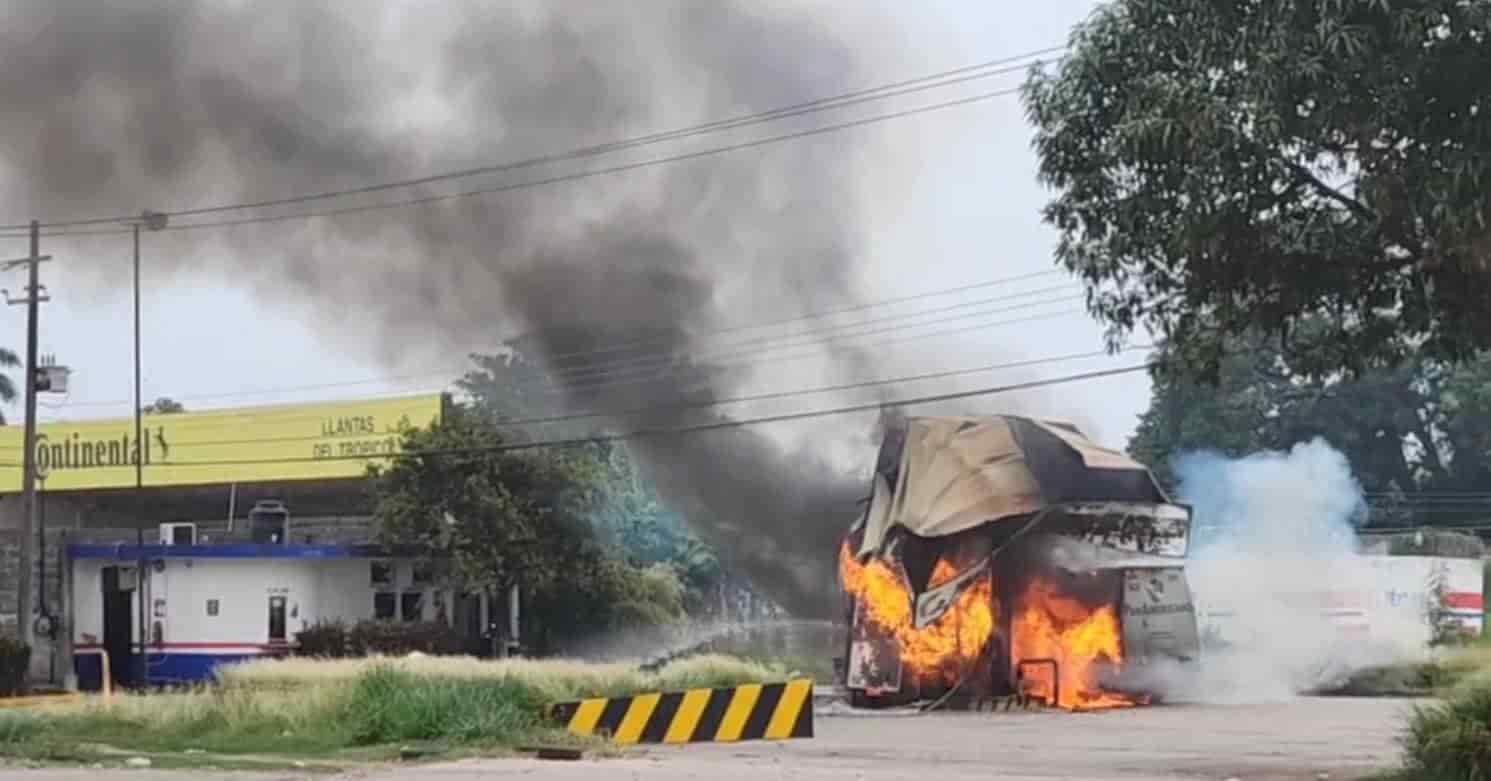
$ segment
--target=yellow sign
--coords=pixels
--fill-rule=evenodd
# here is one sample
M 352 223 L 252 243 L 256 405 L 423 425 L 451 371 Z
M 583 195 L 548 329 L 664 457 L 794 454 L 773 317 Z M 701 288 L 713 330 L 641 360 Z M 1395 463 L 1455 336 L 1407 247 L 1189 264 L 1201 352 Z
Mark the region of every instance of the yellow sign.
M 427 427 L 441 418 L 442 395 L 431 395 L 326 404 L 265 407 L 149 415 L 143 419 L 142 447 L 137 446 L 133 419 L 39 424 L 35 460 L 46 491 L 80 490 L 131 487 L 136 483 L 136 454 L 143 453 L 143 484 L 155 487 L 349 478 L 362 476 L 370 463 L 379 463 L 402 448 L 402 429 Z M 19 493 L 22 483 L 23 426 L 0 426 L 0 494 Z

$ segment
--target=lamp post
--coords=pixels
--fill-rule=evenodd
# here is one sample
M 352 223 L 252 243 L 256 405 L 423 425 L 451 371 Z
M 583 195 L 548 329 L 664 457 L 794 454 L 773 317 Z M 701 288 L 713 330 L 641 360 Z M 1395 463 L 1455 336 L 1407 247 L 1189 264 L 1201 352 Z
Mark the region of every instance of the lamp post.
M 136 671 L 136 684 L 146 686 L 148 673 L 146 654 L 149 615 L 145 590 L 147 562 L 144 550 L 145 511 L 143 489 L 143 472 L 145 452 L 143 436 L 143 422 L 141 366 L 141 276 L 140 235 L 142 227 L 152 231 L 162 230 L 169 224 L 167 215 L 146 210 L 138 219 L 128 221 L 132 228 L 133 248 L 133 270 L 134 406 L 135 442 L 134 458 L 136 475 L 135 494 L 137 538 L 136 588 L 138 603 L 138 626 L 139 648 Z

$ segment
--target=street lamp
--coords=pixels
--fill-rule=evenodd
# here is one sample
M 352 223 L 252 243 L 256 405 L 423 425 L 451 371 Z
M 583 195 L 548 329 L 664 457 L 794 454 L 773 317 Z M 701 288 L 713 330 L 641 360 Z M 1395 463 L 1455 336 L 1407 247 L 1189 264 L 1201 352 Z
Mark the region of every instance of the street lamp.
M 135 494 L 137 538 L 137 565 L 135 583 L 138 598 L 139 646 L 136 681 L 138 685 L 146 685 L 148 672 L 146 657 L 147 628 L 149 619 L 145 590 L 145 581 L 147 564 L 144 549 L 145 510 L 143 492 L 143 472 L 144 460 L 141 377 L 141 283 L 140 233 L 142 227 L 151 231 L 162 231 L 168 224 L 167 214 L 146 210 L 139 218 L 128 221 L 132 228 L 133 244 L 134 364 L 134 401 L 135 447 L 134 457 L 136 477 Z

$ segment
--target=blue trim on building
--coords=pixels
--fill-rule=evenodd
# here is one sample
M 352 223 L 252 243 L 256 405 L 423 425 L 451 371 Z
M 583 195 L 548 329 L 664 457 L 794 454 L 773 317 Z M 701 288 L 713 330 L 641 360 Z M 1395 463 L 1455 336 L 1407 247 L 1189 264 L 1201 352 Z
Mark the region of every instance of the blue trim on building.
M 373 545 L 232 543 L 234 544 L 180 545 L 148 544 L 142 547 L 132 544 L 73 544 L 67 546 L 67 555 L 73 559 L 97 559 L 123 561 L 133 561 L 141 558 L 152 559 L 348 559 L 371 558 L 393 555 L 387 548 Z
M 147 654 L 147 668 L 150 685 L 156 685 L 186 683 L 201 683 L 213 680 L 216 668 L 222 665 L 260 658 L 266 655 L 258 654 L 213 654 L 164 652 Z
M 152 652 L 147 655 L 147 671 L 150 685 L 205 683 L 214 680 L 216 668 L 223 665 L 261 658 L 268 658 L 273 655 L 245 653 L 219 654 L 164 652 Z M 74 659 L 74 671 L 77 676 L 79 689 L 85 691 L 101 691 L 101 659 L 97 654 L 78 655 Z M 123 664 L 136 665 L 137 655 L 122 660 Z

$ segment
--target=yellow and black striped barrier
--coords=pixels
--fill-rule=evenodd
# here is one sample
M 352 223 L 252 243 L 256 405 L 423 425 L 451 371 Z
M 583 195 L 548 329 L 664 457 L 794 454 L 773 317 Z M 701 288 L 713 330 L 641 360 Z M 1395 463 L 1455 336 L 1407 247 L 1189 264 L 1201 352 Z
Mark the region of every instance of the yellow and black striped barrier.
M 652 693 L 620 698 L 601 698 L 554 705 L 549 715 L 575 736 L 606 737 L 618 744 L 658 743 L 675 744 L 809 738 L 813 736 L 813 682 L 807 679 L 775 684 L 754 684 L 718 689 L 702 689 L 670 693 Z

